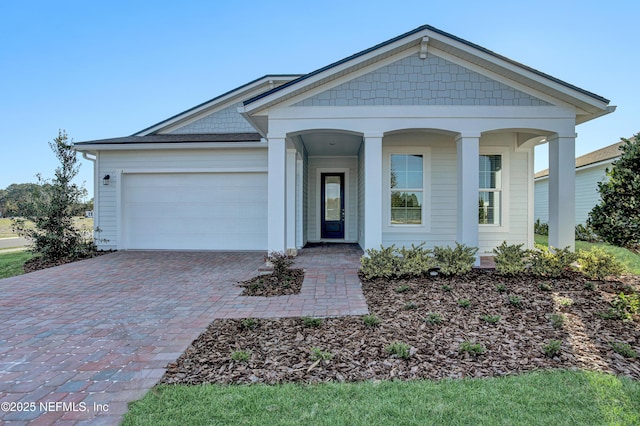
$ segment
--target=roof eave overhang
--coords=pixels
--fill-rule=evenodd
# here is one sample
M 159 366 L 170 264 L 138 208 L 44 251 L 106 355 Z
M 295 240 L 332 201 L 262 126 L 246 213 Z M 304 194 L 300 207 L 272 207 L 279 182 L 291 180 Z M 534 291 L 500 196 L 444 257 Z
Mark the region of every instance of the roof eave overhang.
M 74 149 L 79 152 L 83 152 L 94 153 L 98 151 L 144 150 L 182 150 L 186 149 L 190 150 L 197 149 L 245 149 L 266 148 L 267 144 L 263 141 L 258 142 L 202 142 L 192 143 L 188 142 L 176 143 L 139 143 L 87 144 L 78 144 L 74 145 Z

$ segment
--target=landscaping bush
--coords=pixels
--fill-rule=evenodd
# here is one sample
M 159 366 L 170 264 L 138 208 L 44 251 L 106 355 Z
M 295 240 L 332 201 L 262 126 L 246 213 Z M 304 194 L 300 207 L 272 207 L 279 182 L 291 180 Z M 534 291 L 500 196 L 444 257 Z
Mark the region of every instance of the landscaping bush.
M 470 272 L 476 261 L 476 255 L 478 248 L 472 247 L 468 247 L 464 244 L 456 243 L 456 248 L 446 247 L 434 247 L 434 255 L 436 263 L 439 265 L 441 273 L 446 276 L 461 275 Z
M 569 247 L 562 249 L 540 247 L 531 252 L 531 272 L 536 275 L 556 278 L 564 275 L 571 268 L 571 264 L 577 260 L 577 254 L 570 251 Z
M 613 310 L 619 319 L 626 321 L 632 320 L 634 315 L 638 314 L 640 311 L 640 295 L 636 293 L 633 293 L 629 295 L 625 295 L 624 293 L 620 293 L 611 303 Z
M 367 256 L 362 256 L 361 261 L 361 268 L 360 270 L 365 280 L 370 280 L 378 278 L 390 279 L 398 276 L 401 260 L 396 254 L 395 244 L 388 247 L 381 246 L 380 250 L 372 249 L 368 249 L 366 252 Z
M 269 262 L 273 268 L 273 275 L 280 281 L 285 280 L 290 277 L 289 271 L 294 262 L 290 256 L 284 252 L 271 252 L 265 257 L 265 261 Z
M 398 275 L 401 276 L 417 277 L 427 274 L 431 268 L 435 267 L 435 261 L 432 255 L 432 251 L 424 248 L 423 249 L 424 243 L 416 246 L 413 243 L 410 248 L 403 247 L 395 251 L 401 257 L 398 266 Z
M 610 244 L 627 248 L 633 251 L 640 250 L 640 199 L 638 195 L 640 191 L 640 133 L 629 139 L 621 139 L 625 143 L 620 146 L 621 155 L 619 159 L 614 162 L 611 169 L 607 171 L 608 179 L 598 183 L 598 189 L 600 196 L 600 202 L 591 211 L 587 222 L 602 239 Z
M 361 269 L 364 279 L 369 280 L 377 278 L 382 278 L 389 279 L 403 277 L 418 277 L 427 274 L 430 269 L 436 266 L 431 250 L 423 248 L 424 243 L 417 246 L 412 244 L 410 249 L 404 247 L 397 249 L 394 244 L 386 248 L 381 246 L 380 250 L 370 249 L 367 250 L 367 256 L 361 257 Z
M 548 224 L 546 223 L 541 223 L 539 218 L 538 218 L 534 224 L 534 233 L 540 235 L 548 235 L 549 230 L 548 228 Z
M 585 226 L 581 224 L 577 224 L 575 228 L 575 239 L 577 240 L 591 242 L 596 242 L 600 240 L 591 227 L 592 226 Z
M 580 250 L 578 253 L 578 260 L 581 272 L 591 279 L 603 280 L 607 276 L 622 274 L 625 270 L 625 266 L 613 255 L 598 247 L 593 247 L 589 250 Z
M 524 244 L 515 245 L 508 245 L 505 240 L 501 245 L 493 249 L 495 263 L 497 272 L 502 275 L 515 275 L 523 272 L 526 268 L 525 259 L 529 251 L 523 249 Z

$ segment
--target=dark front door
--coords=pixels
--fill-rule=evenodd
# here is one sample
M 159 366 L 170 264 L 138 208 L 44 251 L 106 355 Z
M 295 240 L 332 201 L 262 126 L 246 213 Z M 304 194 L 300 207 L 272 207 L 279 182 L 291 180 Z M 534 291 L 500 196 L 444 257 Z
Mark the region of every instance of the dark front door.
M 344 239 L 344 222 L 345 218 L 344 207 L 344 173 L 321 173 L 321 238 L 327 238 Z

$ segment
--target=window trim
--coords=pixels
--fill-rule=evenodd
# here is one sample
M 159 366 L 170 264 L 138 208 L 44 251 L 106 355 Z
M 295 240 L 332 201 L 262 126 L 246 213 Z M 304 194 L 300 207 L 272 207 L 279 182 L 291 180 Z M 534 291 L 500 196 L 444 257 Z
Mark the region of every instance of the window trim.
M 497 225 L 495 224 L 482 224 L 478 223 L 479 232 L 509 232 L 509 213 L 510 209 L 509 198 L 510 172 L 510 151 L 509 147 L 502 146 L 480 146 L 479 155 L 499 155 L 502 157 L 501 161 L 502 167 L 501 188 L 478 188 L 478 195 L 481 192 L 497 192 L 501 193 L 501 209 L 500 213 L 501 223 Z
M 421 232 L 430 232 L 431 228 L 431 209 L 432 203 L 430 182 L 431 184 L 431 152 L 430 147 L 413 146 L 391 146 L 387 147 L 383 147 L 383 171 L 382 175 L 384 196 L 382 205 L 383 211 L 383 231 L 390 232 L 410 233 Z M 392 191 L 390 183 L 391 173 L 391 155 L 421 155 L 423 160 L 422 204 L 421 220 L 422 224 L 391 224 L 391 195 Z M 407 188 L 408 192 L 414 191 Z

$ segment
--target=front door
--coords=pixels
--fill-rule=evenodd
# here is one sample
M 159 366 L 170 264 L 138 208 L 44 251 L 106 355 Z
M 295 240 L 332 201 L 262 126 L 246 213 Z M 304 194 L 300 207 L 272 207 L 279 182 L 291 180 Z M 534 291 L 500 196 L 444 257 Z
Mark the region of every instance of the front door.
M 325 239 L 344 239 L 345 210 L 344 209 L 344 173 L 321 173 L 321 238 Z

